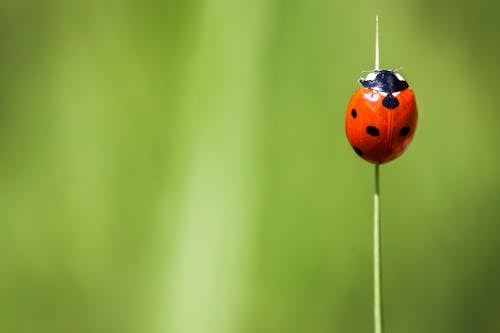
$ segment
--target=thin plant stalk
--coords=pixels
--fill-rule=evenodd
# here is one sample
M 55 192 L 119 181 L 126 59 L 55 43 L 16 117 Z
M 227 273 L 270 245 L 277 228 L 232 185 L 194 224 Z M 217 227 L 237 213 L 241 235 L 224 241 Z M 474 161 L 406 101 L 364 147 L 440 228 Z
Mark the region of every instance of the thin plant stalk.
M 379 164 L 375 164 L 374 175 L 374 211 L 373 238 L 374 282 L 374 321 L 375 333 L 383 333 L 382 291 L 382 278 L 381 245 L 380 205 L 380 200 Z M 375 71 L 380 69 L 379 58 L 380 60 L 379 51 L 379 19 L 377 14 L 376 16 L 375 39 Z
M 381 236 L 380 213 L 380 203 L 379 199 L 380 195 L 379 176 L 379 164 L 375 164 L 374 183 L 374 215 L 373 236 L 374 282 L 374 319 L 375 333 L 382 333 L 383 329 L 382 295 L 382 282 L 381 247 Z

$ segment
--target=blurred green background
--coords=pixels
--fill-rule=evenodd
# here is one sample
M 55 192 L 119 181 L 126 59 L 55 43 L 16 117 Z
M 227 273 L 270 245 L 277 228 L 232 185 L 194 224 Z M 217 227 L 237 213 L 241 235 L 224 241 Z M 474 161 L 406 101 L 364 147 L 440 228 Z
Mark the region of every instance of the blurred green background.
M 351 150 L 344 135 L 344 110 L 362 72 L 373 67 L 374 15 L 381 15 L 381 66 L 387 68 L 403 67 L 402 73 L 415 90 L 419 107 L 419 127 L 411 147 L 401 158 L 381 168 L 385 321 L 387 332 L 500 332 L 500 116 L 496 90 L 500 52 L 500 3 L 489 0 L 467 1 L 291 1 L 287 0 L 69 1 L 1 0 L 0 15 L 0 332 L 18 333 L 119 332 L 217 333 L 372 332 L 372 257 L 371 253 L 373 166 L 359 159 Z

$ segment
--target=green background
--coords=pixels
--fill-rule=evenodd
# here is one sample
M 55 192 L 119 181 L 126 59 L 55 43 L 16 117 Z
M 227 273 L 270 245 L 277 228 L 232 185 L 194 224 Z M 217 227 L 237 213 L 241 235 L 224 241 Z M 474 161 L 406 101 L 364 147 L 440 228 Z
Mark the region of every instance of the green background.
M 385 323 L 387 333 L 500 332 L 500 117 L 497 91 L 500 53 L 500 3 L 492 1 L 295 1 L 291 0 L 67 1 L 1 0 L 0 13 L 0 332 L 21 333 L 121 332 L 216 333 L 372 332 L 372 212 L 373 166 L 359 159 L 350 148 L 344 134 L 344 110 L 362 72 L 373 68 L 374 16 L 380 14 L 381 67 L 399 69 L 416 92 L 419 109 L 419 126 L 409 150 L 397 160 L 381 167 Z

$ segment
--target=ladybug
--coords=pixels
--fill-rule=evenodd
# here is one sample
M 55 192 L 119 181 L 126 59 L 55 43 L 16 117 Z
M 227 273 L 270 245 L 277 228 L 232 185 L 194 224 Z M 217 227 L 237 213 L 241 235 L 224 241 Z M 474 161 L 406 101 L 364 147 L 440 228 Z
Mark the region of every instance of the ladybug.
M 380 70 L 376 69 L 369 73 L 366 77 L 359 80 L 361 87 L 356 90 L 349 101 L 345 117 L 345 126 L 347 138 L 355 152 L 362 158 L 369 162 L 376 164 L 382 164 L 390 161 L 398 157 L 406 150 L 413 138 L 416 128 L 418 116 L 417 107 L 414 93 L 406 81 L 400 74 L 390 70 Z

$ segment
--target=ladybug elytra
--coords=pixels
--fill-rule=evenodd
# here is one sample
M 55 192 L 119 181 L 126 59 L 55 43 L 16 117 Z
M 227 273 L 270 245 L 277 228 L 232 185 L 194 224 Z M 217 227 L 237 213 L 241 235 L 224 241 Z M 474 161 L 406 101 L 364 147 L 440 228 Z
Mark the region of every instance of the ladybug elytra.
M 409 145 L 415 133 L 418 115 L 414 92 L 400 74 L 390 70 L 380 70 L 376 69 L 363 78 L 359 80 L 362 86 L 354 92 L 349 102 L 345 117 L 345 125 L 347 137 L 354 151 L 362 158 L 374 164 L 382 164 L 390 161 L 401 155 Z

